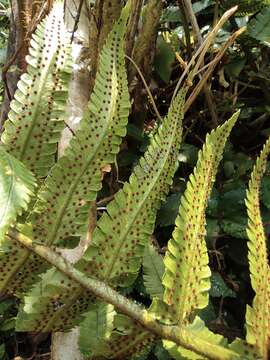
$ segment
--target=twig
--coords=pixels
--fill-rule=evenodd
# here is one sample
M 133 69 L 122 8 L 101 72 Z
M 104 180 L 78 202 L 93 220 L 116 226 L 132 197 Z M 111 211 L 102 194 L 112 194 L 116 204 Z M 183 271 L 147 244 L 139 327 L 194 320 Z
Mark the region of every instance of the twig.
M 216 66 L 220 61 L 224 55 L 229 46 L 231 46 L 235 39 L 243 33 L 246 29 L 244 26 L 243 28 L 241 28 L 230 36 L 230 37 L 222 47 L 219 52 L 211 63 L 207 70 L 204 74 L 199 83 L 198 83 L 186 102 L 184 110 L 187 111 L 190 107 L 201 90 L 204 84 L 212 73 Z
M 181 12 L 180 10 L 183 26 L 185 35 L 187 51 L 188 55 L 188 60 L 190 60 L 192 56 L 191 44 L 190 39 L 190 34 L 188 20 L 187 20 L 185 11 L 184 7 L 183 0 L 178 0 L 179 6 L 181 10 Z
M 191 1 L 189 0 L 183 0 L 186 10 L 191 22 L 193 30 L 197 38 L 197 42 L 199 46 L 202 45 L 203 41 L 198 23 L 192 7 Z M 213 100 L 213 95 L 211 90 L 208 86 L 206 81 L 203 86 L 203 88 L 205 95 L 206 100 L 212 119 L 212 121 L 215 128 L 218 124 L 218 121 L 216 108 L 215 104 Z
M 161 120 L 162 122 L 162 118 L 157 108 L 153 97 L 145 79 L 140 69 L 136 63 L 132 58 L 127 55 L 124 56 L 133 64 L 137 71 L 143 83 L 147 93 L 149 97 L 152 104 L 154 110 L 160 122 Z
M 204 57 L 208 49 L 214 40 L 218 31 L 231 16 L 236 12 L 237 8 L 237 6 L 236 6 L 231 9 L 225 12 L 217 24 L 209 34 L 202 44 L 197 50 L 188 64 L 186 68 L 179 79 L 174 91 L 173 97 L 175 97 L 183 81 L 187 74 L 188 74 L 188 79 L 191 83 L 192 82 L 194 78 L 194 74 L 196 74 L 204 61 Z M 191 67 L 194 65 L 195 64 L 194 70 L 190 71 Z M 197 61 L 195 60 L 199 57 Z
M 77 12 L 77 14 L 75 18 L 74 25 L 71 37 L 71 42 L 72 44 L 74 39 L 75 33 L 77 30 L 80 19 L 82 8 L 84 1 L 85 0 L 80 0 L 79 6 Z

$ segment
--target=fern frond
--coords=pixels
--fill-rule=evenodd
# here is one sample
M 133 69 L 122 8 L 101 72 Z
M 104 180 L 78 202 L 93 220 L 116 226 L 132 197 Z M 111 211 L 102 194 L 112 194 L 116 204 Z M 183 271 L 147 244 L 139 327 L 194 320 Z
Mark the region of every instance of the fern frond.
M 145 244 L 152 233 L 157 210 L 161 200 L 168 191 L 176 166 L 177 156 L 181 138 L 183 110 L 185 90 L 183 89 L 175 99 L 167 117 L 158 133 L 154 137 L 144 157 L 131 175 L 130 182 L 125 184 L 123 190 L 119 191 L 114 200 L 108 207 L 108 213 L 102 216 L 94 233 L 92 242 L 81 261 L 76 266 L 84 271 L 103 279 L 114 285 L 118 284 L 122 286 L 130 281 L 122 269 L 127 269 L 132 276 L 136 275 L 141 262 Z M 77 323 L 79 315 L 87 310 L 85 303 L 87 297 L 82 289 L 74 284 L 74 290 L 66 292 L 61 289 L 61 282 L 59 282 L 55 291 L 55 296 L 60 296 L 59 301 L 67 304 L 58 312 L 53 310 L 48 299 L 46 306 L 47 313 L 54 314 L 41 320 L 36 313 L 24 315 L 30 316 L 35 324 L 33 331 L 49 331 L 51 325 L 55 331 L 62 328 L 63 324 L 62 319 L 68 313 L 73 315 L 65 317 L 65 327 L 71 327 Z M 33 296 L 33 301 L 40 301 L 37 296 Z M 20 321 L 20 329 L 25 327 Z M 35 294 L 28 293 L 29 297 Z M 54 295 L 51 291 L 49 297 Z M 22 306 L 21 311 L 25 312 Z M 35 287 L 39 287 L 38 283 Z
M 205 212 L 208 200 L 226 141 L 232 128 L 238 117 L 239 113 L 235 113 L 230 120 L 207 135 L 203 149 L 199 152 L 198 161 L 194 172 L 190 177 L 186 190 L 182 198 L 179 210 L 179 214 L 176 220 L 176 227 L 173 233 L 173 238 L 169 241 L 167 250 L 164 261 L 165 267 L 165 273 L 163 279 L 163 284 L 165 288 L 164 296 L 164 300 L 170 307 L 174 322 L 189 323 L 189 317 L 193 314 L 194 310 L 204 308 L 208 303 L 208 291 L 210 288 L 210 277 L 211 273 L 208 264 L 208 257 L 206 243 L 204 239 L 205 235 Z
M 84 320 L 80 324 L 80 328 L 79 347 L 82 354 L 87 357 L 100 356 L 108 357 L 107 356 L 110 349 L 108 345 L 108 341 L 114 328 L 114 319 L 115 313 L 114 308 L 111 304 L 98 303 L 92 307 L 90 311 L 84 316 Z
M 0 145 L 0 247 L 2 252 L 7 245 L 8 247 L 8 241 L 5 240 L 5 235 L 9 227 L 13 225 L 18 215 L 22 215 L 23 210 L 27 210 L 27 206 L 33 194 L 35 186 L 35 178 L 28 169 L 19 161 L 10 154 Z
M 194 337 L 190 341 L 200 342 L 200 339 L 208 342 L 210 348 L 212 344 L 215 345 L 220 345 L 220 354 L 215 354 L 220 357 L 216 358 L 222 358 L 222 348 L 227 346 L 227 340 L 221 335 L 215 334 L 210 331 L 205 325 L 204 321 L 197 317 L 196 317 L 192 324 L 188 325 L 187 328 L 191 333 Z M 182 347 L 177 347 L 177 345 L 171 341 L 163 340 L 163 344 L 166 349 L 174 359 L 178 360 L 183 359 L 198 360 L 198 355 L 191 351 Z M 200 356 L 199 359 L 207 359 L 204 357 Z
M 39 199 L 34 209 L 33 220 L 34 239 L 48 244 L 63 245 L 65 240 L 72 236 L 78 236 L 85 235 L 87 230 L 88 211 L 91 203 L 95 198 L 101 187 L 102 177 L 102 170 L 105 165 L 114 162 L 115 156 L 118 152 L 122 137 L 125 136 L 130 106 L 125 67 L 124 50 L 124 37 L 129 11 L 129 7 L 123 9 L 122 15 L 113 28 L 100 55 L 99 68 L 91 98 L 80 124 L 80 128 L 76 133 L 65 153 L 55 165 L 45 182 L 44 186 L 38 194 Z
M 28 64 L 27 72 L 21 76 L 15 96 L 15 98 L 11 103 L 11 109 L 8 115 L 8 119 L 4 124 L 5 129 L 1 140 L 9 153 L 21 161 L 39 178 L 44 178 L 55 161 L 55 154 L 57 150 L 57 143 L 60 137 L 60 133 L 64 126 L 64 119 L 68 88 L 68 84 L 71 72 L 71 63 L 70 46 L 68 45 L 67 34 L 63 20 L 63 4 L 60 2 L 56 2 L 51 12 L 41 23 L 32 37 L 30 44 L 29 54 L 26 59 Z
M 111 337 L 107 343 L 107 348 L 110 350 L 105 354 L 108 359 L 120 360 L 136 358 L 146 352 L 149 347 L 156 341 L 156 336 L 147 331 L 139 325 L 134 323 L 132 320 L 121 314 L 116 314 L 114 324 L 115 329 L 112 333 Z
M 241 339 L 238 338 L 234 340 L 229 346 L 230 349 L 238 353 L 241 357 L 241 359 L 250 360 L 256 360 L 258 359 L 258 355 L 256 347 L 250 344 L 249 344 Z
M 249 239 L 248 244 L 248 254 L 251 282 L 254 291 L 256 295 L 253 301 L 252 307 L 247 306 L 246 319 L 246 327 L 247 332 L 246 339 L 248 343 L 256 347 L 258 355 L 264 359 L 268 359 L 268 355 L 270 340 L 270 268 L 268 262 L 268 258 L 266 240 L 264 229 L 260 212 L 260 207 L 259 190 L 262 178 L 266 168 L 267 158 L 270 151 L 270 138 L 269 138 L 255 164 L 247 192 L 246 201 L 248 216 L 248 221 L 247 234 Z
M 93 92 L 88 106 L 81 121 L 80 128 L 76 133 L 65 153 L 54 166 L 38 194 L 38 199 L 31 216 L 31 221 L 33 225 L 33 235 L 34 241 L 62 246 L 72 236 L 85 236 L 87 230 L 89 209 L 101 186 L 102 178 L 102 170 L 105 165 L 114 161 L 115 155 L 119 150 L 121 139 L 125 135 L 130 103 L 125 69 L 124 50 L 124 37 L 129 10 L 128 5 L 123 11 L 121 18 L 114 26 L 100 55 L 100 64 Z M 22 284 L 32 283 L 33 274 L 43 271 L 47 265 L 46 262 L 42 268 L 39 260 L 31 257 L 20 270 L 9 282 L 9 289 L 21 290 Z
M 102 169 L 105 165 L 114 161 L 115 155 L 119 150 L 121 139 L 125 134 L 130 104 L 125 70 L 124 51 L 124 37 L 129 10 L 129 4 L 126 5 L 119 20 L 114 26 L 100 55 L 100 64 L 93 92 L 87 109 L 82 120 L 81 126 L 64 155 L 54 167 L 39 194 L 39 199 L 34 209 L 32 220 L 34 224 L 34 241 L 44 242 L 51 244 L 63 245 L 64 240 L 72 236 L 85 235 L 87 228 L 88 212 L 91 204 L 101 186 L 102 176 Z M 73 301 L 78 311 L 72 310 L 73 316 L 67 317 L 72 325 L 75 317 L 87 309 L 79 301 L 81 290 L 78 286 L 70 295 L 68 289 L 61 291 L 61 281 L 46 293 L 43 288 L 43 301 L 36 296 L 40 283 L 27 295 L 32 302 L 39 301 L 48 306 L 46 316 L 52 310 L 53 317 L 44 317 L 44 321 L 38 321 L 33 328 L 47 328 L 49 322 L 55 328 L 67 325 L 62 319 L 70 312 L 66 309 L 56 312 L 50 305 L 50 301 L 53 291 L 60 296 L 59 301 L 64 304 L 69 299 L 66 305 L 67 309 Z M 28 281 L 25 277 L 26 272 L 29 267 L 33 268 L 37 262 L 30 259 L 22 269 L 22 275 L 17 274 L 10 283 L 12 287 L 18 288 L 21 282 Z M 47 281 L 55 284 L 57 281 L 53 273 L 49 272 L 47 276 Z M 22 310 L 18 327 L 23 328 L 22 322 L 24 318 Z M 37 312 L 28 316 L 33 317 L 32 324 L 37 317 Z M 56 319 L 59 314 L 60 324 Z
M 60 331 L 67 330 L 77 325 L 84 318 L 80 315 L 86 312 L 94 304 L 96 300 L 91 294 L 86 291 L 82 291 L 75 282 L 71 281 L 68 277 L 53 268 L 40 275 L 40 281 L 34 285 L 30 291 L 24 296 L 23 301 L 19 309 L 16 320 L 16 331 L 32 331 L 37 332 Z
M 163 298 L 164 288 L 162 284 L 162 279 L 164 272 L 164 265 L 163 261 L 162 256 L 158 254 L 154 246 L 149 244 L 145 249 L 143 260 L 143 273 L 144 285 L 148 294 L 152 297 L 151 298 L 157 297 L 161 299 Z
M 176 169 L 178 152 L 181 140 L 182 128 L 183 108 L 186 90 L 182 89 L 173 102 L 166 117 L 158 131 L 153 137 L 145 154 L 133 171 L 128 183 L 125 183 L 123 189 L 118 192 L 99 221 L 93 235 L 93 240 L 80 263 L 84 271 L 94 273 L 98 278 L 103 279 L 114 285 L 124 286 L 130 284 L 136 275 L 141 264 L 144 249 L 153 231 L 157 211 L 168 192 Z

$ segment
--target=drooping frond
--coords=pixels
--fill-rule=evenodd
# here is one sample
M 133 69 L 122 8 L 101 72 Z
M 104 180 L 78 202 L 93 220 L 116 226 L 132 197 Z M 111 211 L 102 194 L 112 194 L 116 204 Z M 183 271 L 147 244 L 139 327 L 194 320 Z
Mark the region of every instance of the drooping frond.
M 27 210 L 27 206 L 34 191 L 35 185 L 35 178 L 31 173 L 21 162 L 5 151 L 4 147 L 0 145 L 0 248 L 0 252 L 4 250 L 6 245 L 8 248 L 8 242 L 5 238 L 5 235 L 11 225 L 13 225 L 18 215 L 22 215 L 23 210 Z
M 125 183 L 123 189 L 118 192 L 99 221 L 93 235 L 93 240 L 84 257 L 81 265 L 84 271 L 94 273 L 98 278 L 103 279 L 114 285 L 124 286 L 132 282 L 140 267 L 145 245 L 149 240 L 153 230 L 157 211 L 168 192 L 176 169 L 178 152 L 181 140 L 182 128 L 183 108 L 186 90 L 182 89 L 173 102 L 166 117 L 158 131 L 153 137 L 145 154 L 133 171 L 128 183 Z
M 196 317 L 192 324 L 188 325 L 187 328 L 193 336 L 187 342 L 187 343 L 196 341 L 198 344 L 200 341 L 207 341 L 207 346 L 211 348 L 211 345 L 220 345 L 220 353 L 215 355 L 220 356 L 216 358 L 222 359 L 223 348 L 227 346 L 227 340 L 221 335 L 215 334 L 208 329 L 203 321 L 198 317 Z M 171 342 L 172 341 L 163 340 L 163 344 L 166 349 L 174 359 L 178 360 L 187 359 L 193 360 L 204 359 L 208 359 L 201 356 L 189 350 L 182 347 L 178 347 L 175 343 Z
M 125 69 L 124 50 L 124 37 L 129 10 L 129 6 L 125 6 L 120 20 L 115 24 L 101 53 L 99 69 L 96 79 L 95 86 L 88 106 L 81 121 L 80 129 L 76 133 L 65 153 L 54 166 L 38 194 L 38 200 L 34 208 L 31 218 L 33 229 L 34 241 L 63 246 L 65 241 L 71 237 L 85 235 L 87 230 L 89 209 L 92 201 L 96 198 L 97 191 L 101 188 L 102 176 L 102 170 L 105 165 L 113 162 L 118 151 L 122 138 L 125 134 L 129 110 L 129 96 Z M 39 259 L 35 260 L 31 257 L 9 281 L 9 290 L 20 289 L 22 285 L 32 281 L 32 277 L 38 270 L 42 271 Z
M 79 347 L 81 352 L 84 356 L 89 358 L 101 356 L 109 358 L 107 356 L 110 350 L 110 348 L 107 343 L 109 339 L 114 328 L 114 317 L 116 313 L 113 306 L 109 304 L 99 303 L 94 305 L 89 312 L 85 314 L 84 319 L 80 324 L 80 328 Z
M 48 243 L 46 244 L 62 245 L 66 239 L 72 236 L 78 236 L 85 235 L 87 228 L 87 218 L 91 201 L 95 200 L 97 193 L 101 189 L 102 171 L 105 165 L 113 162 L 118 151 L 122 138 L 126 133 L 130 102 L 125 68 L 124 49 L 124 38 L 129 11 L 128 6 L 123 9 L 121 17 L 114 26 L 100 55 L 100 62 L 93 92 L 89 103 L 80 124 L 80 128 L 76 133 L 65 153 L 53 168 L 38 196 L 39 199 L 34 209 L 33 221 L 34 227 L 34 239 Z
M 81 125 L 65 154 L 53 168 L 43 187 L 40 191 L 38 202 L 34 209 L 32 220 L 34 224 L 34 240 L 44 242 L 63 245 L 64 241 L 71 236 L 85 235 L 87 228 L 88 212 L 91 204 L 101 186 L 102 176 L 102 170 L 105 165 L 114 161 L 115 155 L 119 150 L 121 138 L 125 135 L 129 109 L 129 96 L 125 70 L 124 51 L 124 37 L 129 10 L 129 4 L 124 9 L 118 22 L 114 26 L 100 55 L 100 65 L 90 102 L 82 120 Z M 48 306 L 46 316 L 52 308 L 52 317 L 44 317 L 44 321 L 33 321 L 39 317 L 36 312 L 25 314 L 33 317 L 32 322 L 34 329 L 47 328 L 48 322 L 56 328 L 62 328 L 63 324 L 68 325 L 64 321 L 65 316 L 69 313 L 68 309 L 73 299 L 78 311 L 72 310 L 73 316 L 67 317 L 68 323 L 73 325 L 73 321 L 76 316 L 87 309 L 78 300 L 81 290 L 73 291 L 70 297 L 69 289 L 61 290 L 61 279 L 56 286 L 57 279 L 52 272 L 47 272 L 47 281 L 54 284 L 53 288 L 48 288 L 48 294 L 43 290 L 43 299 L 39 300 L 36 295 L 40 284 L 36 285 L 28 295 L 28 301 L 33 302 L 37 301 Z M 12 287 L 18 288 L 21 282 L 25 282 L 25 273 L 29 267 L 33 268 L 38 262 L 30 259 L 21 270 L 22 275 L 17 274 L 10 283 Z M 59 323 L 56 319 L 59 314 L 49 305 L 54 292 L 56 297 L 59 293 L 59 302 L 64 303 L 69 299 L 66 305 L 67 309 L 60 310 Z M 23 327 L 22 321 L 25 317 L 21 314 L 19 328 Z
M 11 103 L 11 109 L 8 115 L 8 119 L 5 123 L 5 130 L 1 139 L 9 153 L 21 161 L 39 178 L 45 177 L 48 171 L 55 161 L 55 154 L 57 150 L 57 143 L 60 137 L 60 133 L 64 126 L 65 105 L 66 105 L 68 85 L 71 72 L 71 65 L 70 46 L 68 45 L 67 34 L 63 20 L 63 4 L 60 2 L 56 2 L 51 12 L 38 27 L 31 40 L 29 54 L 26 59 L 28 64 L 27 72 L 21 76 L 15 96 L 15 98 Z
M 248 223 L 247 232 L 249 240 L 248 243 L 248 255 L 251 281 L 252 287 L 256 295 L 253 301 L 252 307 L 247 306 L 246 319 L 246 327 L 247 333 L 246 337 L 247 343 L 256 347 L 258 356 L 264 359 L 268 359 L 268 354 L 270 342 L 270 268 L 268 262 L 268 258 L 266 240 L 264 229 L 260 212 L 260 206 L 259 191 L 262 178 L 266 168 L 267 158 L 270 151 L 270 138 L 269 138 L 255 164 L 247 192 L 246 201 L 248 216 Z
M 164 272 L 164 265 L 163 261 L 162 256 L 158 254 L 156 250 L 153 246 L 149 244 L 145 249 L 143 260 L 143 273 L 144 285 L 148 294 L 152 297 L 151 298 L 157 297 L 161 299 L 163 298 L 164 288 L 162 284 L 162 279 Z
M 122 278 L 117 275 L 122 274 L 124 269 L 134 275 L 138 271 L 143 253 L 145 244 L 149 239 L 153 229 L 156 213 L 161 200 L 168 191 L 176 166 L 177 156 L 181 138 L 181 127 L 185 92 L 183 89 L 175 100 L 161 128 L 152 141 L 144 157 L 131 175 L 130 182 L 125 184 L 123 189 L 118 192 L 115 199 L 108 207 L 108 213 L 99 220 L 99 228 L 95 231 L 92 242 L 83 259 L 76 266 L 85 271 L 104 279 L 113 285 L 122 285 L 127 284 L 127 278 L 125 272 Z M 64 327 L 72 327 L 77 321 L 78 316 L 87 310 L 87 299 L 84 291 L 74 284 L 72 291 L 61 289 L 61 280 L 59 279 L 57 286 L 54 286 L 46 300 L 46 294 L 43 290 L 44 304 L 48 313 L 54 314 L 50 317 L 39 318 L 36 313 L 27 312 L 20 319 L 31 317 L 33 326 L 32 331 L 48 331 L 52 325 L 54 331 L 60 330 Z M 50 297 L 58 296 L 60 302 L 66 304 L 59 311 L 55 311 L 50 305 Z M 41 286 L 37 284 L 27 296 L 34 298 L 30 301 L 36 302 L 43 301 L 33 294 L 34 288 Z M 20 320 L 20 329 L 24 328 L 23 322 Z M 22 305 L 21 312 L 25 312 Z M 65 316 L 71 312 L 72 316 Z M 108 227 L 104 228 L 106 223 Z M 55 277 L 51 281 L 55 281 Z
M 210 288 L 210 277 L 211 273 L 208 264 L 208 257 L 206 243 L 204 239 L 205 235 L 205 211 L 217 170 L 227 138 L 239 114 L 235 113 L 230 120 L 207 135 L 203 149 L 199 153 L 196 167 L 188 182 L 184 195 L 182 197 L 173 237 L 169 242 L 164 261 L 165 267 L 165 273 L 163 279 L 163 284 L 165 288 L 164 296 L 164 300 L 170 307 L 174 322 L 189 323 L 189 318 L 193 313 L 194 310 L 204 308 L 208 303 L 208 291 Z

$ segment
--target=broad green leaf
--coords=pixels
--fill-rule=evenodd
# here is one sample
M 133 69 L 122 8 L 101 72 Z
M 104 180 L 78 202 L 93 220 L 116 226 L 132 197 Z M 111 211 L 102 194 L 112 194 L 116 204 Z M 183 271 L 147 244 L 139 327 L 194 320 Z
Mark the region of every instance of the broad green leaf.
M 152 297 L 150 298 L 157 297 L 162 299 L 164 290 L 162 283 L 162 278 L 164 271 L 164 265 L 162 257 L 156 250 L 153 245 L 148 245 L 145 249 L 143 260 L 143 275 L 144 283 L 147 293 Z
M 162 37 L 159 37 L 157 43 L 157 53 L 154 62 L 154 66 L 156 71 L 160 77 L 165 83 L 169 82 L 172 70 L 172 65 L 175 59 L 175 55 L 171 45 L 165 41 Z
M 1 139 L 9 153 L 21 161 L 39 178 L 44 178 L 55 161 L 57 149 L 57 143 L 60 137 L 61 131 L 64 127 L 65 109 L 68 93 L 68 84 L 71 73 L 71 61 L 70 48 L 67 32 L 65 28 L 63 19 L 64 15 L 62 2 L 56 1 L 51 13 L 38 25 L 36 30 L 32 37 L 30 44 L 29 54 L 26 58 L 28 65 L 26 73 L 22 75 L 18 84 L 18 88 L 15 94 L 15 98 L 11 103 L 11 109 L 8 115 L 8 119 L 4 125 L 5 130 Z
M 250 21 L 247 27 L 247 34 L 258 41 L 270 43 L 270 7 L 267 7 L 262 11 L 254 18 Z M 268 6 L 270 5 L 270 1 L 268 1 Z
M 219 273 L 215 272 L 213 272 L 211 278 L 211 288 L 209 294 L 213 297 L 223 297 L 223 298 L 227 297 L 231 297 L 235 298 L 236 296 L 235 292 L 228 287 Z
M 247 239 L 246 228 L 247 224 L 247 220 L 244 216 L 240 215 L 234 215 L 227 219 L 226 218 L 220 222 L 221 227 L 224 232 L 229 235 L 233 237 L 243 239 Z
M 181 197 L 182 193 L 177 193 L 170 195 L 166 200 L 166 201 L 161 207 L 158 213 L 157 222 L 161 227 L 170 226 L 168 225 L 173 225 L 177 216 Z
M 270 137 L 266 143 L 257 160 L 252 173 L 247 192 L 246 201 L 248 220 L 247 234 L 249 239 L 248 244 L 248 256 L 251 282 L 255 295 L 253 300 L 252 307 L 247 306 L 246 319 L 246 327 L 247 332 L 246 339 L 248 344 L 252 345 L 256 348 L 258 356 L 265 360 L 268 359 L 270 339 L 270 268 L 268 262 L 268 255 L 265 234 L 261 216 L 260 207 L 259 190 L 261 183 L 262 177 L 265 171 L 266 167 L 267 158 L 270 152 Z
M 0 146 L 0 242 L 1 250 L 9 245 L 7 240 L 5 239 L 5 235 L 11 225 L 14 225 L 17 216 L 22 214 L 24 210 L 26 210 L 35 188 L 35 180 L 33 176 L 20 161 L 4 150 L 3 146 Z
M 165 273 L 163 279 L 163 284 L 165 287 L 164 300 L 170 307 L 172 316 L 175 322 L 188 323 L 190 317 L 194 311 L 206 307 L 208 303 L 208 292 L 210 288 L 210 277 L 211 273 L 208 264 L 208 258 L 206 244 L 204 239 L 205 235 L 205 213 L 207 204 L 226 140 L 230 132 L 238 117 L 239 113 L 236 113 L 223 125 L 219 127 L 207 136 L 203 150 L 199 152 L 197 165 L 193 173 L 190 177 L 185 193 L 182 197 L 173 237 L 169 242 L 164 261 L 165 265 Z

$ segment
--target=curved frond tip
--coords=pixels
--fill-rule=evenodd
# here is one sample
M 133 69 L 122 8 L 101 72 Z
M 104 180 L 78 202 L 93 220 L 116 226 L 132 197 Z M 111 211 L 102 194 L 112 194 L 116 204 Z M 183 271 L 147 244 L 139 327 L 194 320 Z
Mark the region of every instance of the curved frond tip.
M 18 88 L 15 94 L 15 98 L 11 103 L 11 109 L 8 115 L 8 119 L 4 125 L 4 131 L 1 140 L 9 153 L 21 161 L 39 178 L 44 178 L 55 161 L 55 155 L 57 151 L 57 144 L 60 137 L 61 131 L 64 127 L 65 110 L 68 93 L 68 85 L 72 69 L 71 49 L 69 43 L 63 19 L 64 15 L 63 8 L 63 4 L 57 2 L 50 13 L 37 27 L 37 29 L 33 35 L 30 43 L 29 54 L 26 58 L 28 64 L 26 73 L 22 75 L 18 84 Z
M 219 163 L 221 159 L 224 147 L 231 130 L 238 117 L 239 113 L 235 113 L 226 123 L 214 130 L 206 137 L 206 141 L 202 149 L 199 153 L 197 164 L 193 173 L 190 177 L 184 194 L 182 197 L 173 237 L 169 242 L 164 261 L 165 265 L 165 273 L 163 279 L 163 284 L 165 288 L 164 301 L 169 305 L 174 320 L 183 324 L 183 321 L 189 323 L 189 318 L 195 310 L 203 308 L 208 305 L 208 291 L 210 288 L 210 277 L 211 273 L 208 264 L 208 257 L 205 239 L 205 211 Z

